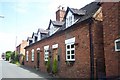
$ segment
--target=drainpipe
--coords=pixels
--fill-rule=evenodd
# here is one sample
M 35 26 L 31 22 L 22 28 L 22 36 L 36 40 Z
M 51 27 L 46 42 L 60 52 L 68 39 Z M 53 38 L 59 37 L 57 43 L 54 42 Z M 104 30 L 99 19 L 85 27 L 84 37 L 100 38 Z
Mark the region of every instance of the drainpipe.
M 90 45 L 90 80 L 94 80 L 94 53 L 93 46 L 93 42 L 92 29 L 91 30 L 92 24 L 92 20 L 90 18 L 89 23 L 89 33 Z

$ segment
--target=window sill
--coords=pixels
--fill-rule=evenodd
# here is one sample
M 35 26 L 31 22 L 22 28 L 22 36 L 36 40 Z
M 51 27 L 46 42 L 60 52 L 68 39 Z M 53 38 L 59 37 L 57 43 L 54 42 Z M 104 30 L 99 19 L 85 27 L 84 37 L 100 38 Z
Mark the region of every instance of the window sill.
M 67 61 L 65 61 L 67 66 L 73 66 L 75 62 L 75 60 L 71 61 L 65 60 Z

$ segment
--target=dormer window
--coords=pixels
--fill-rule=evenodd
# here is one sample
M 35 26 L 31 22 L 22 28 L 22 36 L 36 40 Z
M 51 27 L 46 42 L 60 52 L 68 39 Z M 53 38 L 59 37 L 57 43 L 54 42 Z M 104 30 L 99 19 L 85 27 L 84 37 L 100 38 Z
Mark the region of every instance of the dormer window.
M 27 40 L 27 41 L 29 44 L 30 46 L 33 42 L 33 38 L 32 37 L 28 37 Z
M 34 43 L 38 41 L 38 37 L 37 33 L 32 32 L 34 33 L 32 34 L 33 42 Z
M 74 15 L 69 11 L 66 18 L 66 28 L 71 26 L 74 22 Z
M 38 41 L 47 37 L 48 35 L 48 30 L 46 30 L 39 28 L 37 32 L 37 41 Z
M 29 40 L 29 45 L 32 44 L 33 41 L 31 40 Z
M 35 36 L 35 42 L 37 42 L 38 38 L 39 37 Z
M 72 25 L 73 21 L 73 17 L 72 19 L 73 15 L 72 15 L 70 16 L 69 17 L 69 25 Z
M 50 36 L 57 32 L 60 28 L 61 27 L 63 26 L 64 22 L 58 21 L 54 21 L 50 20 L 48 28 L 49 32 L 49 34 Z
M 70 8 L 68 7 L 64 18 L 66 23 L 66 28 L 70 27 L 72 25 L 79 19 L 80 19 L 80 17 L 85 15 L 86 14 L 86 10 L 82 9 L 84 10 L 80 9 Z

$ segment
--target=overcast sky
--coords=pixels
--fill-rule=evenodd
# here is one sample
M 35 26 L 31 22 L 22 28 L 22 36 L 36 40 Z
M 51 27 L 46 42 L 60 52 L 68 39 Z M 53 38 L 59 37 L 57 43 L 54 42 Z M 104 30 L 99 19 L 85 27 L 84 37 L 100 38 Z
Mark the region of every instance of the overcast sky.
M 17 39 L 17 45 L 23 40 L 26 40 L 28 36 L 31 36 L 33 32 L 36 32 L 38 28 L 40 28 L 47 29 L 49 22 L 50 19 L 55 20 L 55 13 L 59 5 L 61 5 L 66 8 L 68 6 L 74 8 L 78 8 L 78 9 L 95 0 L 0 0 L 0 15 L 3 15 L 4 17 L 5 18 L 0 18 L 0 53 L 6 52 L 8 50 L 14 51 L 15 49 L 15 44 Z M 17 38 L 16 37 L 17 35 Z

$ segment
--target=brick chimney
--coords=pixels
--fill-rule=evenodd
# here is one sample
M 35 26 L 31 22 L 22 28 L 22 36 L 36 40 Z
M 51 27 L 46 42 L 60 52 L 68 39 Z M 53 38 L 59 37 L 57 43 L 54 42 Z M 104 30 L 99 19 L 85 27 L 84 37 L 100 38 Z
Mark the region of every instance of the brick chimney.
M 63 20 L 65 13 L 64 7 L 60 6 L 59 6 L 57 11 L 56 12 L 56 21 L 63 21 Z

